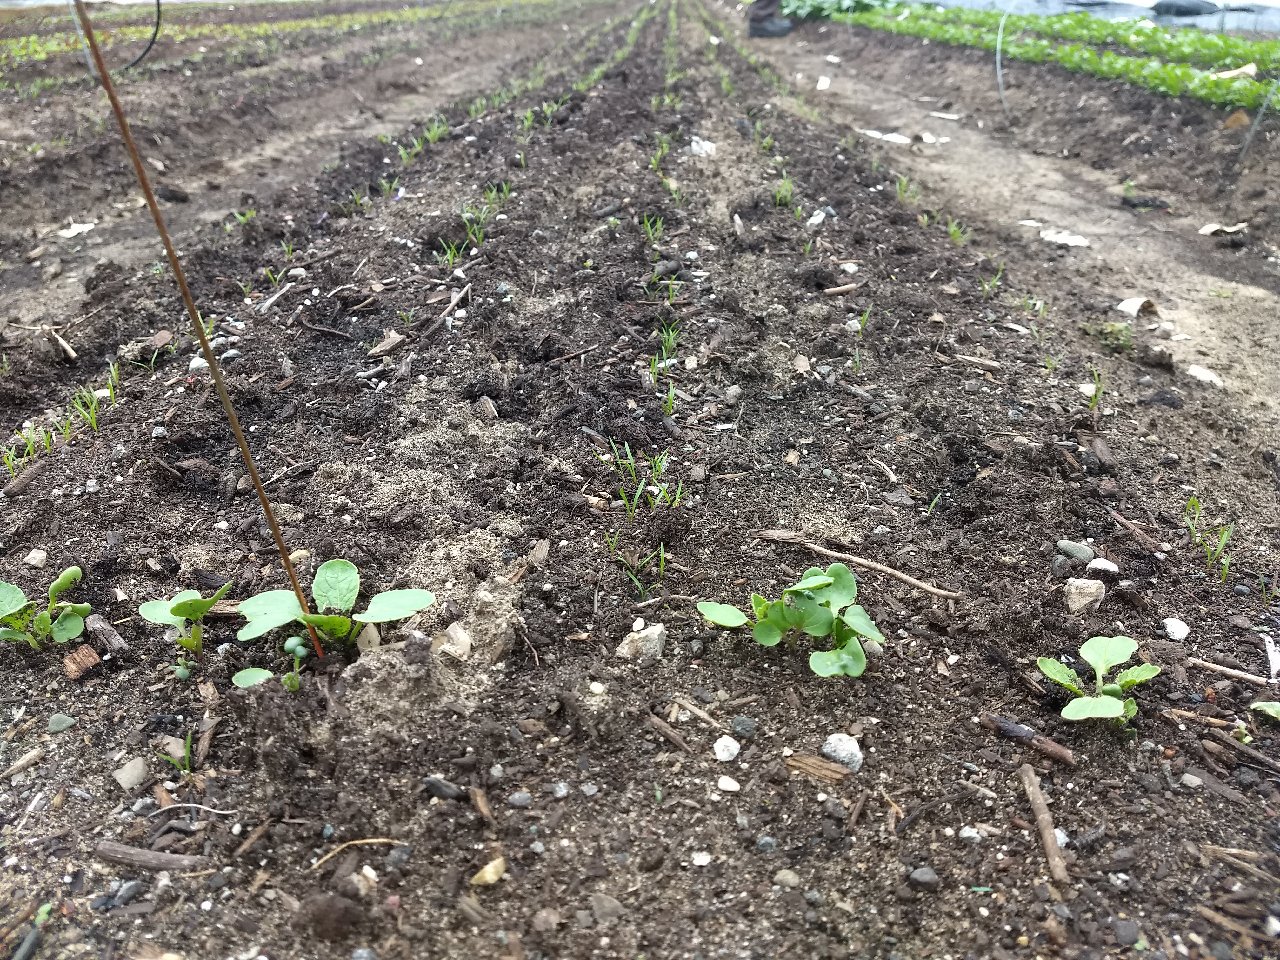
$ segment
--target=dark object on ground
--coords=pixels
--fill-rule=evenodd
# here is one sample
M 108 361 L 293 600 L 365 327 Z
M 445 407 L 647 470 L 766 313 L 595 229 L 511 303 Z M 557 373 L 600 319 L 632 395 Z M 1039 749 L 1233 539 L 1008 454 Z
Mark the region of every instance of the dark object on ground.
M 1208 0 L 1158 0 L 1153 7 L 1153 11 L 1156 15 L 1169 16 L 1197 16 L 1221 12 L 1221 8 Z
M 1152 196 L 1126 196 L 1122 198 L 1122 206 L 1128 207 L 1139 211 L 1160 209 L 1165 210 L 1169 208 L 1168 202 L 1160 198 Z
M 750 23 L 748 32 L 750 37 L 767 38 L 779 38 L 787 36 L 792 31 L 792 23 L 789 19 L 781 17 L 772 17 L 764 20 L 757 20 L 753 19 Z

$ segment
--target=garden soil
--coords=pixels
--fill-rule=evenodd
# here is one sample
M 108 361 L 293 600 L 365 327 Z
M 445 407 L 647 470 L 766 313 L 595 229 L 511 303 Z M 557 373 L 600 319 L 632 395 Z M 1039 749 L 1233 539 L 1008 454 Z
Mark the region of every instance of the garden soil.
M 37 596 L 64 565 L 85 570 L 73 595 L 101 615 L 82 650 L 6 646 L 0 695 L 0 945 L 52 957 L 322 958 L 1259 957 L 1274 955 L 1280 915 L 1280 737 L 1251 703 L 1271 696 L 1279 470 L 1268 318 L 1279 272 L 1269 229 L 1202 237 L 1196 220 L 1254 216 L 1178 170 L 1216 163 L 1213 137 L 1152 153 L 1144 175 L 1123 150 L 1037 151 L 1035 129 L 997 130 L 979 67 L 967 54 L 811 25 L 778 44 L 750 41 L 727 7 L 684 1 L 544 9 L 395 34 L 403 49 L 378 58 L 378 36 L 317 40 L 260 65 L 257 95 L 219 49 L 171 74 L 123 84 L 156 176 L 189 196 L 164 208 L 302 579 L 334 556 L 359 564 L 366 598 L 389 587 L 430 588 L 436 605 L 355 648 L 305 661 L 300 692 L 230 683 L 245 666 L 288 669 L 278 636 L 240 644 L 231 604 L 217 607 L 191 680 L 174 679 L 175 644 L 136 614 L 139 601 L 232 582 L 230 601 L 286 585 L 280 564 L 111 130 L 73 127 L 44 158 L 61 118 L 97 116 L 100 95 L 74 85 L 40 95 L 38 127 L 25 129 L 30 102 L 3 104 L 6 160 L 0 408 L 7 426 L 55 424 L 80 384 L 106 391 L 111 359 L 121 371 L 96 418 L 6 479 L 0 523 L 0 576 Z M 767 649 L 702 621 L 695 602 L 778 595 L 810 567 L 848 556 L 885 642 L 860 679 L 810 674 L 808 639 Z M 1159 667 L 1130 726 L 1068 723 L 1035 658 L 1073 656 L 1086 637 L 1122 633 Z M 1153 138 L 1157 111 L 1197 109 L 1076 79 L 1070 83 L 1115 106 L 1111 124 Z M 1059 75 L 1019 66 L 1018 110 L 1050 109 Z M 1064 861 L 1052 868 L 1025 779 L 1034 770 Z M 406 165 L 397 151 L 439 114 L 451 131 Z M 627 452 L 645 477 L 664 456 L 661 481 L 629 511 Z M 1159 193 L 1174 212 L 1126 208 L 1123 180 Z M 1034 727 L 1047 751 L 989 730 L 991 716 Z M 1102 602 L 1071 610 L 1069 577 L 1101 584 Z M 857 131 L 899 129 L 950 141 L 898 146 Z M 856 737 L 862 762 L 821 756 L 831 734 Z M 1052 244 L 1017 220 L 1036 219 L 1091 246 Z M 1274 175 L 1251 168 L 1258 209 L 1274 201 Z M 963 121 L 920 118 L 920 96 Z M 1154 301 L 1132 319 L 1115 307 L 1130 296 Z M 95 228 L 64 239 L 69 220 Z

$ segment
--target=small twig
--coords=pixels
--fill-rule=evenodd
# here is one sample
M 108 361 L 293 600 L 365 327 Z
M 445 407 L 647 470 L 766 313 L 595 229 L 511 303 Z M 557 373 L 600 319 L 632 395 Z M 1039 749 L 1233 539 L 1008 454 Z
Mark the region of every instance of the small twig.
M 449 304 L 436 319 L 422 333 L 423 339 L 435 333 L 445 322 L 458 306 L 462 299 L 470 293 L 472 284 L 468 283 L 464 288 L 454 294 Z
M 831 550 L 806 540 L 797 532 L 785 530 L 757 530 L 752 534 L 770 541 L 794 543 L 822 556 L 843 561 L 862 568 L 886 574 L 917 589 L 938 597 L 955 600 L 964 599 L 964 594 L 943 589 L 927 584 L 889 566 L 849 554 Z
M 672 697 L 672 702 L 687 710 L 717 730 L 724 731 L 726 728 L 702 709 L 682 698 L 678 697 Z
M 334 329 L 326 326 L 310 323 L 304 317 L 299 317 L 298 320 L 301 326 L 312 331 L 331 335 L 348 340 L 355 340 L 353 336 L 345 332 Z
M 1214 727 L 1231 728 L 1235 726 L 1233 722 L 1219 718 L 1205 716 L 1189 711 L 1171 708 L 1163 711 L 1164 716 L 1179 720 L 1187 720 Z
M 1195 657 L 1188 657 L 1185 661 L 1187 665 L 1194 666 L 1224 675 L 1237 680 L 1257 686 L 1264 687 L 1271 685 L 1271 681 L 1266 678 L 1224 666 Z
M 1056 837 L 1052 815 L 1049 810 L 1035 770 L 1030 764 L 1025 764 L 1020 767 L 1018 772 L 1035 816 L 1037 827 L 1049 866 L 1050 875 L 1057 882 L 1068 885 L 1071 880 Z
M 374 845 L 385 844 L 401 845 L 403 841 L 392 838 L 368 838 L 344 842 L 329 852 L 309 867 L 311 870 L 315 870 L 344 850 L 354 846 Z
M 983 712 L 978 719 L 983 726 L 1002 736 L 1025 743 L 1045 755 L 1069 766 L 1075 766 L 1074 755 L 1070 749 L 1041 734 L 1033 728 L 999 716 Z
M 573 360 L 581 357 L 598 349 L 601 344 L 597 343 L 589 347 L 583 349 L 548 361 L 548 365 L 555 365 Z
M 147 819 L 163 813 L 185 808 L 202 810 L 212 814 L 219 815 L 229 816 L 238 814 L 239 810 L 220 810 L 207 806 L 195 803 L 173 803 L 147 814 Z
M 873 457 L 868 457 L 869 461 L 881 469 L 886 475 L 890 483 L 898 483 L 898 478 L 891 468 L 881 461 Z
M 650 727 L 677 747 L 688 753 L 692 753 L 693 751 L 679 733 L 666 722 L 655 714 L 649 713 L 646 717 L 646 722 Z
M 847 823 L 850 830 L 856 827 L 866 803 L 871 794 L 869 789 L 864 788 L 849 815 Z
M 1211 729 L 1206 732 L 1210 737 L 1242 754 L 1262 766 L 1276 773 L 1280 773 L 1280 763 L 1253 748 L 1241 743 L 1233 737 L 1219 729 Z
M 970 798 L 974 795 L 968 791 L 963 790 L 956 793 L 943 796 L 926 802 L 919 805 L 898 824 L 895 830 L 895 834 L 900 834 L 913 822 L 924 813 L 941 806 L 961 800 Z
M 835 296 L 842 295 L 846 293 L 852 292 L 859 288 L 862 284 L 854 282 L 834 287 L 824 289 L 824 295 Z
M 1107 512 L 1114 520 L 1131 533 L 1140 544 L 1152 553 L 1160 552 L 1159 544 L 1133 523 L 1112 509 L 1108 508 Z

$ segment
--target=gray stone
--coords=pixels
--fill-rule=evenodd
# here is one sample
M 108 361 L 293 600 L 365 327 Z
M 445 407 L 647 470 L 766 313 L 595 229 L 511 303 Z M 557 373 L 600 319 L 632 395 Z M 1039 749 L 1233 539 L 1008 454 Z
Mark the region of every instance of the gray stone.
M 423 785 L 427 793 L 436 798 L 446 800 L 462 800 L 468 796 L 467 791 L 444 779 L 435 777 L 426 777 L 423 781 Z
M 1137 922 L 1130 920 L 1115 920 L 1112 925 L 1113 930 L 1117 943 L 1121 946 L 1134 946 L 1142 936 Z
M 125 792 L 134 790 L 149 778 L 149 772 L 146 760 L 141 757 L 135 757 L 122 767 L 113 772 L 112 776 Z
M 45 567 L 47 563 L 48 555 L 46 551 L 37 548 L 31 550 L 24 559 L 25 564 L 34 568 L 39 569 Z
M 506 799 L 509 806 L 520 809 L 528 808 L 532 806 L 533 800 L 532 795 L 526 791 L 518 791 L 513 793 Z
M 776 872 L 773 877 L 773 882 L 777 885 L 789 889 L 793 889 L 799 886 L 802 881 L 796 872 L 790 869 L 785 868 Z
M 72 727 L 76 722 L 75 718 L 69 716 L 61 713 L 55 713 L 50 718 L 48 722 L 47 729 L 49 733 L 60 733 Z
M 732 734 L 741 740 L 750 740 L 755 734 L 759 723 L 753 718 L 743 715 L 739 715 L 732 718 L 730 725 Z
M 570 794 L 570 788 L 568 784 L 564 782 L 556 782 L 550 786 L 550 791 L 554 799 L 564 799 Z
M 625 659 L 648 660 L 660 658 L 664 652 L 667 639 L 667 632 L 663 624 L 657 623 L 629 633 L 615 650 L 616 656 Z
M 935 871 L 931 867 L 925 866 L 913 870 L 908 877 L 909 884 L 914 888 L 930 892 L 934 892 L 941 888 L 941 880 Z
M 389 870 L 402 870 L 408 863 L 410 859 L 412 851 L 411 847 L 406 845 L 393 848 L 384 859 L 385 866 Z
M 113 900 L 113 906 L 122 906 L 131 902 L 139 896 L 144 891 L 144 884 L 138 880 L 130 880 L 122 883 Z
M 1191 789 L 1197 789 L 1204 785 L 1203 779 L 1190 773 L 1184 773 L 1181 778 L 1181 782 L 1182 786 Z
M 378 960 L 377 954 L 372 948 L 366 947 L 358 947 L 353 950 L 351 954 L 351 960 Z
M 771 854 L 777 851 L 778 843 L 776 839 L 767 835 L 761 835 L 756 841 L 755 845 L 757 852 L 764 854 Z
M 1164 619 L 1162 623 L 1166 635 L 1171 641 L 1179 642 L 1187 638 L 1191 632 L 1190 628 L 1186 623 L 1179 619 L 1173 617 Z
M 1092 548 L 1085 544 L 1065 539 L 1056 542 L 1056 548 L 1058 552 L 1086 564 L 1094 560 L 1096 555 Z
M 822 755 L 827 758 L 846 767 L 855 773 L 859 771 L 863 763 L 863 754 L 859 744 L 855 738 L 843 733 L 834 733 L 827 738 L 821 749 Z
M 1072 578 L 1067 580 L 1063 588 L 1063 595 L 1068 611 L 1075 613 L 1096 609 L 1100 605 L 1106 594 L 1106 587 L 1101 581 L 1089 579 Z
M 598 786 L 593 783 L 585 783 L 580 786 L 580 790 L 585 796 L 590 797 L 598 793 L 599 789 Z
M 1079 562 L 1070 557 L 1062 555 L 1055 555 L 1051 562 L 1051 574 L 1054 579 L 1059 580 L 1064 580 L 1069 577 L 1073 568 Z
M 620 917 L 627 911 L 623 904 L 612 896 L 602 893 L 592 893 L 590 899 L 591 909 L 597 922 L 604 923 Z

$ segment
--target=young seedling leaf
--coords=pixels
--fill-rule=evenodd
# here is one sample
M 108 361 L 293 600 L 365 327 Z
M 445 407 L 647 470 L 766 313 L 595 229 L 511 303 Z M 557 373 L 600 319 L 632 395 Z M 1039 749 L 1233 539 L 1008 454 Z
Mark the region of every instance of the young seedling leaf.
M 1264 714 L 1280 722 L 1280 702 L 1272 701 L 1262 701 L 1250 704 L 1250 709 Z M 3 632 L 0 632 L 0 639 L 3 639 Z
M 833 613 L 837 613 L 857 599 L 857 582 L 853 572 L 844 564 L 836 563 L 830 565 L 824 573 L 833 581 L 827 586 L 813 591 L 814 599 L 830 608 Z M 806 571 L 806 577 L 818 570 Z
M 766 619 L 767 612 L 769 608 L 769 601 L 764 597 L 759 594 L 753 593 L 751 599 L 754 618 L 758 621 Z
M 372 598 L 366 611 L 352 618 L 363 623 L 382 623 L 406 619 L 431 606 L 435 601 L 435 595 L 430 591 L 418 589 L 401 589 L 381 592 Z
M 65 643 L 81 635 L 84 630 L 84 617 L 66 608 L 61 613 L 51 627 L 52 638 L 57 644 Z
M 784 594 L 815 590 L 830 586 L 834 582 L 833 578 L 823 573 L 817 573 L 813 575 L 807 575 L 798 583 L 784 590 Z
M 757 622 L 753 629 L 753 639 L 762 646 L 771 647 L 776 645 L 781 641 L 784 631 L 776 625 L 768 621 Z
M 1092 696 L 1090 697 L 1078 697 L 1070 701 L 1062 710 L 1061 716 L 1066 719 L 1075 721 L 1102 718 L 1118 718 L 1123 716 L 1125 712 L 1124 702 L 1116 698 L 1107 696 Z
M 304 614 L 299 618 L 305 623 L 310 624 L 330 637 L 339 640 L 345 640 L 350 633 L 352 624 L 350 619 L 341 615 L 325 614 Z
M 331 610 L 348 613 L 354 606 L 360 589 L 360 577 L 356 566 L 349 561 L 342 559 L 334 559 L 326 562 L 317 569 L 312 588 L 313 596 L 320 611 Z
M 1133 639 L 1126 636 L 1107 637 L 1097 636 L 1088 639 L 1080 648 L 1080 656 L 1093 667 L 1100 684 L 1111 670 L 1131 659 L 1137 649 L 1137 644 Z
M 0 582 L 0 618 L 8 617 L 23 610 L 29 602 L 22 590 L 15 585 L 5 582 Z
M 1124 719 L 1127 721 L 1132 720 L 1137 714 L 1138 710 L 1135 698 L 1128 698 L 1123 701 Z
M 272 671 L 261 668 L 246 668 L 233 675 L 232 682 L 235 686 L 244 689 L 250 688 L 264 683 L 273 677 Z
M 730 629 L 741 627 L 749 622 L 747 615 L 733 605 L 704 601 L 697 604 L 697 610 L 705 619 L 716 625 Z
M 859 605 L 854 605 L 846 609 L 842 617 L 845 623 L 857 634 L 884 644 L 885 638 L 864 608 Z
M 249 621 L 237 634 L 237 638 L 242 641 L 256 638 L 302 617 L 302 609 L 295 594 L 290 590 L 270 590 L 241 601 L 237 611 Z
M 1127 668 L 1116 675 L 1113 682 L 1118 686 L 1122 692 L 1126 692 L 1135 686 L 1151 680 L 1161 672 L 1160 667 L 1154 664 L 1141 664 Z
M 810 654 L 809 662 L 811 670 L 817 675 L 825 677 L 840 675 L 855 677 L 861 676 L 867 665 L 866 657 L 861 644 L 854 640 L 837 649 L 830 651 L 816 651 Z
M 801 594 L 793 596 L 794 609 L 800 614 L 800 619 L 797 625 L 804 633 L 814 637 L 824 637 L 830 634 L 833 620 L 833 616 L 830 610 L 811 597 Z
M 174 607 L 188 600 L 201 598 L 199 592 L 194 590 L 185 590 L 168 600 L 154 600 L 145 602 L 139 606 L 139 613 L 145 620 L 158 625 L 167 626 L 182 627 L 185 619 L 192 619 L 175 612 Z
M 208 598 L 201 597 L 197 591 L 185 591 L 174 598 L 171 611 L 174 615 L 194 622 L 202 620 L 218 601 L 222 599 L 230 589 L 232 584 L 227 583 Z
M 1085 692 L 1081 679 L 1076 672 L 1055 659 L 1047 657 L 1042 657 L 1037 660 L 1037 665 L 1041 672 L 1050 680 L 1058 684 L 1078 696 L 1083 696 Z
M 51 585 L 48 594 L 51 603 L 56 602 L 59 596 L 68 590 L 83 578 L 80 566 L 72 566 L 63 571 Z
M 0 641 L 23 642 L 31 642 L 31 638 L 25 632 L 9 628 L 0 628 Z M 37 644 L 32 643 L 32 646 L 39 648 Z

